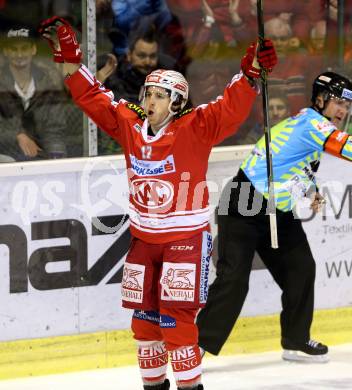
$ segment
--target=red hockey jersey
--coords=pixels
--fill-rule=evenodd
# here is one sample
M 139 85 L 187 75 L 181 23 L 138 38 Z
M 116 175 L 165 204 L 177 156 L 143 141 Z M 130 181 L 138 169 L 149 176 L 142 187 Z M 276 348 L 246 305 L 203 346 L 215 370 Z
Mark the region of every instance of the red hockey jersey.
M 123 148 L 127 165 L 130 194 L 130 228 L 132 235 L 151 243 L 163 243 L 187 238 L 207 228 L 209 221 L 208 189 L 206 183 L 206 175 L 208 164 L 208 159 L 212 146 L 220 142 L 229 135 L 233 134 L 247 117 L 257 93 L 242 74 L 235 75 L 224 91 L 224 95 L 212 102 L 184 112 L 163 128 L 153 137 L 148 136 L 148 122 L 143 109 L 122 99 L 118 102 L 113 101 L 113 94 L 97 81 L 84 65 L 79 70 L 65 80 L 77 105 L 103 130 L 116 140 Z

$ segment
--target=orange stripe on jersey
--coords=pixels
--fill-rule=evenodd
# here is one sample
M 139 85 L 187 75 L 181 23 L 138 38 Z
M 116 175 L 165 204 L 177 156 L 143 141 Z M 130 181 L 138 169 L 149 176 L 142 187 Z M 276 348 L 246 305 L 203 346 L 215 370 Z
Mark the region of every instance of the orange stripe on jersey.
M 348 138 L 348 134 L 338 130 L 334 130 L 327 139 L 324 146 L 324 150 L 329 153 L 336 156 L 341 157 L 341 152 Z

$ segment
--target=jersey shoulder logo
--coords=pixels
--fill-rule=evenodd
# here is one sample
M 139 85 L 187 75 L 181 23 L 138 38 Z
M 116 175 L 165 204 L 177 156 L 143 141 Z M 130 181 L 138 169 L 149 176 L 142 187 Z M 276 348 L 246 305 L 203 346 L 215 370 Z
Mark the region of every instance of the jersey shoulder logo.
M 182 111 L 175 116 L 176 119 L 178 119 L 184 116 L 185 115 L 189 114 L 195 109 L 191 108 L 188 108 L 190 109 L 186 109 Z
M 142 107 L 141 107 L 136 104 L 132 103 L 128 103 L 127 102 L 126 107 L 132 111 L 133 111 L 137 114 L 140 119 L 144 120 L 146 119 L 146 115 Z

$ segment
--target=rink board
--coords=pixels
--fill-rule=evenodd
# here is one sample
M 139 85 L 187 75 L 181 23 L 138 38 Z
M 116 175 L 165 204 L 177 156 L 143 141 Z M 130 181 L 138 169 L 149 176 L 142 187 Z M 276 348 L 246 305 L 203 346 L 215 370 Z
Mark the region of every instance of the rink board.
M 126 330 L 115 331 L 40 339 L 24 340 L 1 343 L 0 356 L 0 379 L 7 379 L 21 377 L 62 373 L 93 369 L 118 367 L 137 364 L 136 359 L 136 346 L 130 331 Z M 220 355 L 244 354 L 280 350 L 280 342 L 279 315 L 270 316 L 248 317 L 240 318 L 225 345 Z M 312 331 L 312 337 L 330 345 L 352 343 L 352 308 L 341 308 L 316 311 Z
M 120 348 L 130 351 L 134 344 L 120 339 L 127 336 L 131 312 L 121 308 L 120 289 L 122 266 L 129 242 L 127 213 L 128 191 L 123 160 L 114 158 L 96 158 L 14 164 L 0 165 L 1 190 L 0 229 L 0 290 L 1 302 L 0 330 L 1 352 L 0 378 L 47 372 L 56 372 L 60 366 L 56 361 L 64 361 L 69 370 L 94 367 L 105 367 L 132 362 L 133 355 L 118 359 Z M 352 195 L 350 180 L 350 166 L 348 162 L 328 157 L 324 159 L 319 174 L 322 189 L 329 188 L 326 214 L 312 217 L 306 203 L 301 207 L 302 215 L 308 220 L 304 224 L 317 264 L 316 309 L 333 309 L 317 326 L 319 333 L 326 334 L 324 324 L 329 323 L 338 335 L 329 334 L 325 341 L 350 342 L 350 330 L 342 327 L 341 316 L 349 315 L 352 302 L 351 280 L 352 276 Z M 254 349 L 265 347 L 272 334 L 278 346 L 276 313 L 280 311 L 280 292 L 260 261 L 256 259 L 250 282 L 257 288 L 251 289 L 241 315 L 254 318 L 242 319 L 245 328 L 254 323 L 253 334 L 243 333 L 244 345 L 250 340 L 256 340 Z M 211 211 L 215 209 L 221 190 L 236 171 L 240 162 L 248 151 L 247 147 L 230 147 L 225 149 L 215 149 L 211 157 L 208 178 Z M 268 334 L 256 337 L 265 322 L 271 318 L 275 318 Z M 212 212 L 212 232 L 216 239 L 217 227 Z M 115 232 L 110 226 L 116 226 Z M 214 267 L 211 271 L 214 278 Z

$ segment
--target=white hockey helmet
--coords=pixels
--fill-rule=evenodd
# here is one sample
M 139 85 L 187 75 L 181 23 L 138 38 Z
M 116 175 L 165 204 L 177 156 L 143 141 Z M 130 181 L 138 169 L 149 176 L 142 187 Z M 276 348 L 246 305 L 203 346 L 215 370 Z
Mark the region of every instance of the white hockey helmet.
M 188 83 L 184 76 L 180 73 L 176 71 L 170 70 L 159 69 L 152 72 L 147 76 L 144 84 L 143 99 L 143 106 L 144 104 L 146 87 L 153 86 L 164 88 L 170 92 L 170 100 L 169 110 L 170 114 L 174 115 L 178 112 L 173 111 L 171 106 L 175 103 L 180 106 L 180 110 L 184 107 L 188 99 L 188 94 L 189 88 Z

